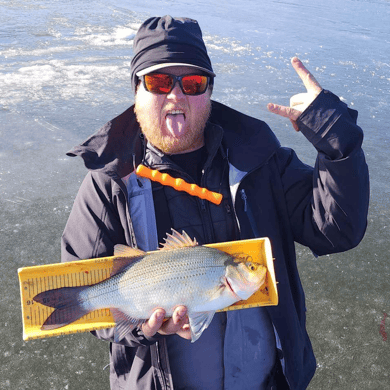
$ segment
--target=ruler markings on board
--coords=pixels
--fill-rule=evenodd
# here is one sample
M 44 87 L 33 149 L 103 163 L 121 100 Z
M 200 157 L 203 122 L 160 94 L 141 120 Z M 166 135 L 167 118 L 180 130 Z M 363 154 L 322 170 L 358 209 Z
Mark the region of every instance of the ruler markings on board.
M 84 274 L 83 276 L 82 270 L 80 273 L 76 274 L 77 284 L 77 286 L 81 286 L 85 285 L 83 281 Z
M 35 311 L 34 322 L 31 324 L 34 325 L 38 324 L 43 323 L 43 318 L 41 322 L 41 310 L 37 311 Z
M 21 289 L 23 316 L 24 336 L 25 340 L 83 332 L 95 329 L 104 329 L 114 326 L 113 318 L 109 309 L 96 310 L 72 324 L 68 325 L 60 330 L 42 330 L 41 326 L 55 309 L 51 307 L 45 306 L 33 301 L 34 297 L 41 292 L 62 287 L 77 287 L 95 284 L 107 279 L 111 276 L 115 258 L 111 257 L 96 259 L 90 259 L 68 263 L 49 264 L 41 266 L 26 267 L 18 270 Z M 268 267 L 268 273 L 266 279 L 266 287 L 259 290 L 257 296 L 250 300 L 230 307 L 223 310 L 235 310 L 247 307 L 256 307 L 264 305 L 275 305 L 278 301 L 277 291 L 273 265 L 272 253 L 268 239 L 255 239 L 253 240 L 206 245 L 218 248 L 232 254 L 242 253 L 249 255 Z
M 39 279 L 37 279 L 37 292 L 36 290 L 35 294 L 38 294 L 39 291 L 42 291 L 42 287 L 41 289 L 42 283 L 42 277 L 39 277 Z

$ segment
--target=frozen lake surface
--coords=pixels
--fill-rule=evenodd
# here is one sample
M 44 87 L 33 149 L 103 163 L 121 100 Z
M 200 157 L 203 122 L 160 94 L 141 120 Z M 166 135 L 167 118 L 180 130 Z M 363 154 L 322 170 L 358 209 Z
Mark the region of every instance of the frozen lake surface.
M 301 82 L 290 66 L 290 58 L 298 54 L 324 88 L 337 94 L 351 107 L 359 110 L 359 123 L 365 132 L 364 148 L 371 173 L 371 201 L 368 230 L 363 242 L 350 252 L 315 259 L 309 250 L 297 245 L 299 267 L 306 293 L 308 313 L 307 324 L 319 366 L 309 389 L 386 389 L 390 382 L 390 343 L 380 331 L 381 322 L 390 334 L 390 294 L 390 226 L 389 213 L 390 177 L 388 116 L 390 112 L 390 62 L 387 49 L 390 45 L 390 2 L 386 0 L 272 1 L 207 1 L 135 0 L 69 1 L 41 0 L 0 0 L 0 180 L 1 316 L 0 389 L 108 389 L 108 345 L 86 334 L 51 339 L 23 342 L 17 268 L 60 261 L 60 238 L 78 188 L 86 172 L 81 160 L 65 157 L 68 150 L 133 103 L 129 74 L 133 38 L 140 23 L 148 17 L 167 14 L 192 17 L 199 21 L 217 77 L 215 82 L 214 99 L 267 122 L 285 146 L 292 146 L 304 162 L 314 164 L 315 151 L 302 135 L 294 132 L 288 122 L 267 112 L 267 102 L 287 104 L 291 95 L 304 91 Z

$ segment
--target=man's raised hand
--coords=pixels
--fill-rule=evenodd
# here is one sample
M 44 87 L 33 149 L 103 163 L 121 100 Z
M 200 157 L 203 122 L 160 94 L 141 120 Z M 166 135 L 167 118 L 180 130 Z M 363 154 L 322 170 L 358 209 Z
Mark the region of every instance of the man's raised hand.
M 291 97 L 289 107 L 271 103 L 267 105 L 268 110 L 274 113 L 290 119 L 295 130 L 299 131 L 296 121 L 302 113 L 314 100 L 318 96 L 322 89 L 318 82 L 297 57 L 293 57 L 291 61 L 292 65 L 302 81 L 307 91 L 306 93 L 300 93 Z

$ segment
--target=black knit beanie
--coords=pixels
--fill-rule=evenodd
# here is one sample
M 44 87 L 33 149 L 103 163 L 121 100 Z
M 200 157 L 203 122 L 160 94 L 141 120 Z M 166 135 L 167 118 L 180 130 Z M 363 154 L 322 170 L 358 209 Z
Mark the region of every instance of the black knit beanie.
M 210 60 L 202 36 L 201 30 L 196 20 L 185 18 L 174 18 L 170 16 L 165 16 L 161 17 L 154 17 L 147 20 L 140 27 L 134 39 L 133 46 L 134 55 L 131 64 L 131 77 L 132 87 L 135 92 L 138 81 L 138 77 L 159 69 L 169 66 L 177 65 L 191 66 L 199 69 L 209 74 L 210 76 L 215 77 Z

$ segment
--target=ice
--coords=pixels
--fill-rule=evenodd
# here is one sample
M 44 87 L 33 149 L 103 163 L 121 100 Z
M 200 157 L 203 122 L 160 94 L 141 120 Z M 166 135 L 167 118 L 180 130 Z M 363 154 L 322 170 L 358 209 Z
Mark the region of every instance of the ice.
M 244 3 L 228 0 L 222 4 L 216 1 L 126 0 L 77 1 L 31 0 L 0 1 L 0 118 L 0 206 L 1 220 L 0 231 L 2 299 L 0 305 L 4 333 L 0 366 L 0 388 L 28 388 L 33 390 L 87 388 L 108 389 L 107 345 L 88 335 L 77 335 L 46 341 L 22 343 L 21 316 L 16 272 L 18 267 L 58 262 L 61 235 L 78 189 L 86 171 L 81 161 L 65 157 L 68 150 L 133 103 L 129 74 L 134 36 L 142 21 L 151 16 L 169 14 L 195 18 L 200 22 L 216 75 L 213 98 L 247 114 L 265 120 L 275 132 L 283 145 L 293 147 L 304 162 L 313 164 L 316 152 L 303 136 L 294 132 L 288 122 L 269 113 L 265 107 L 268 102 L 287 104 L 291 96 L 304 90 L 303 84 L 291 68 L 290 58 L 298 54 L 324 87 L 334 92 L 360 112 L 358 122 L 365 131 L 364 147 L 371 172 L 371 195 L 370 218 L 366 236 L 357 249 L 345 253 L 314 259 L 309 249 L 297 246 L 298 264 L 306 294 L 308 328 L 318 360 L 318 370 L 310 389 L 387 388 L 389 367 L 389 341 L 385 342 L 378 331 L 385 312 L 390 314 L 389 286 L 390 274 L 389 256 L 390 250 L 389 208 L 390 178 L 388 115 L 390 111 L 390 65 L 388 54 L 390 39 L 388 21 L 390 6 L 387 0 L 336 1 L 320 2 L 264 1 L 250 0 Z M 390 329 L 388 318 L 385 327 Z

